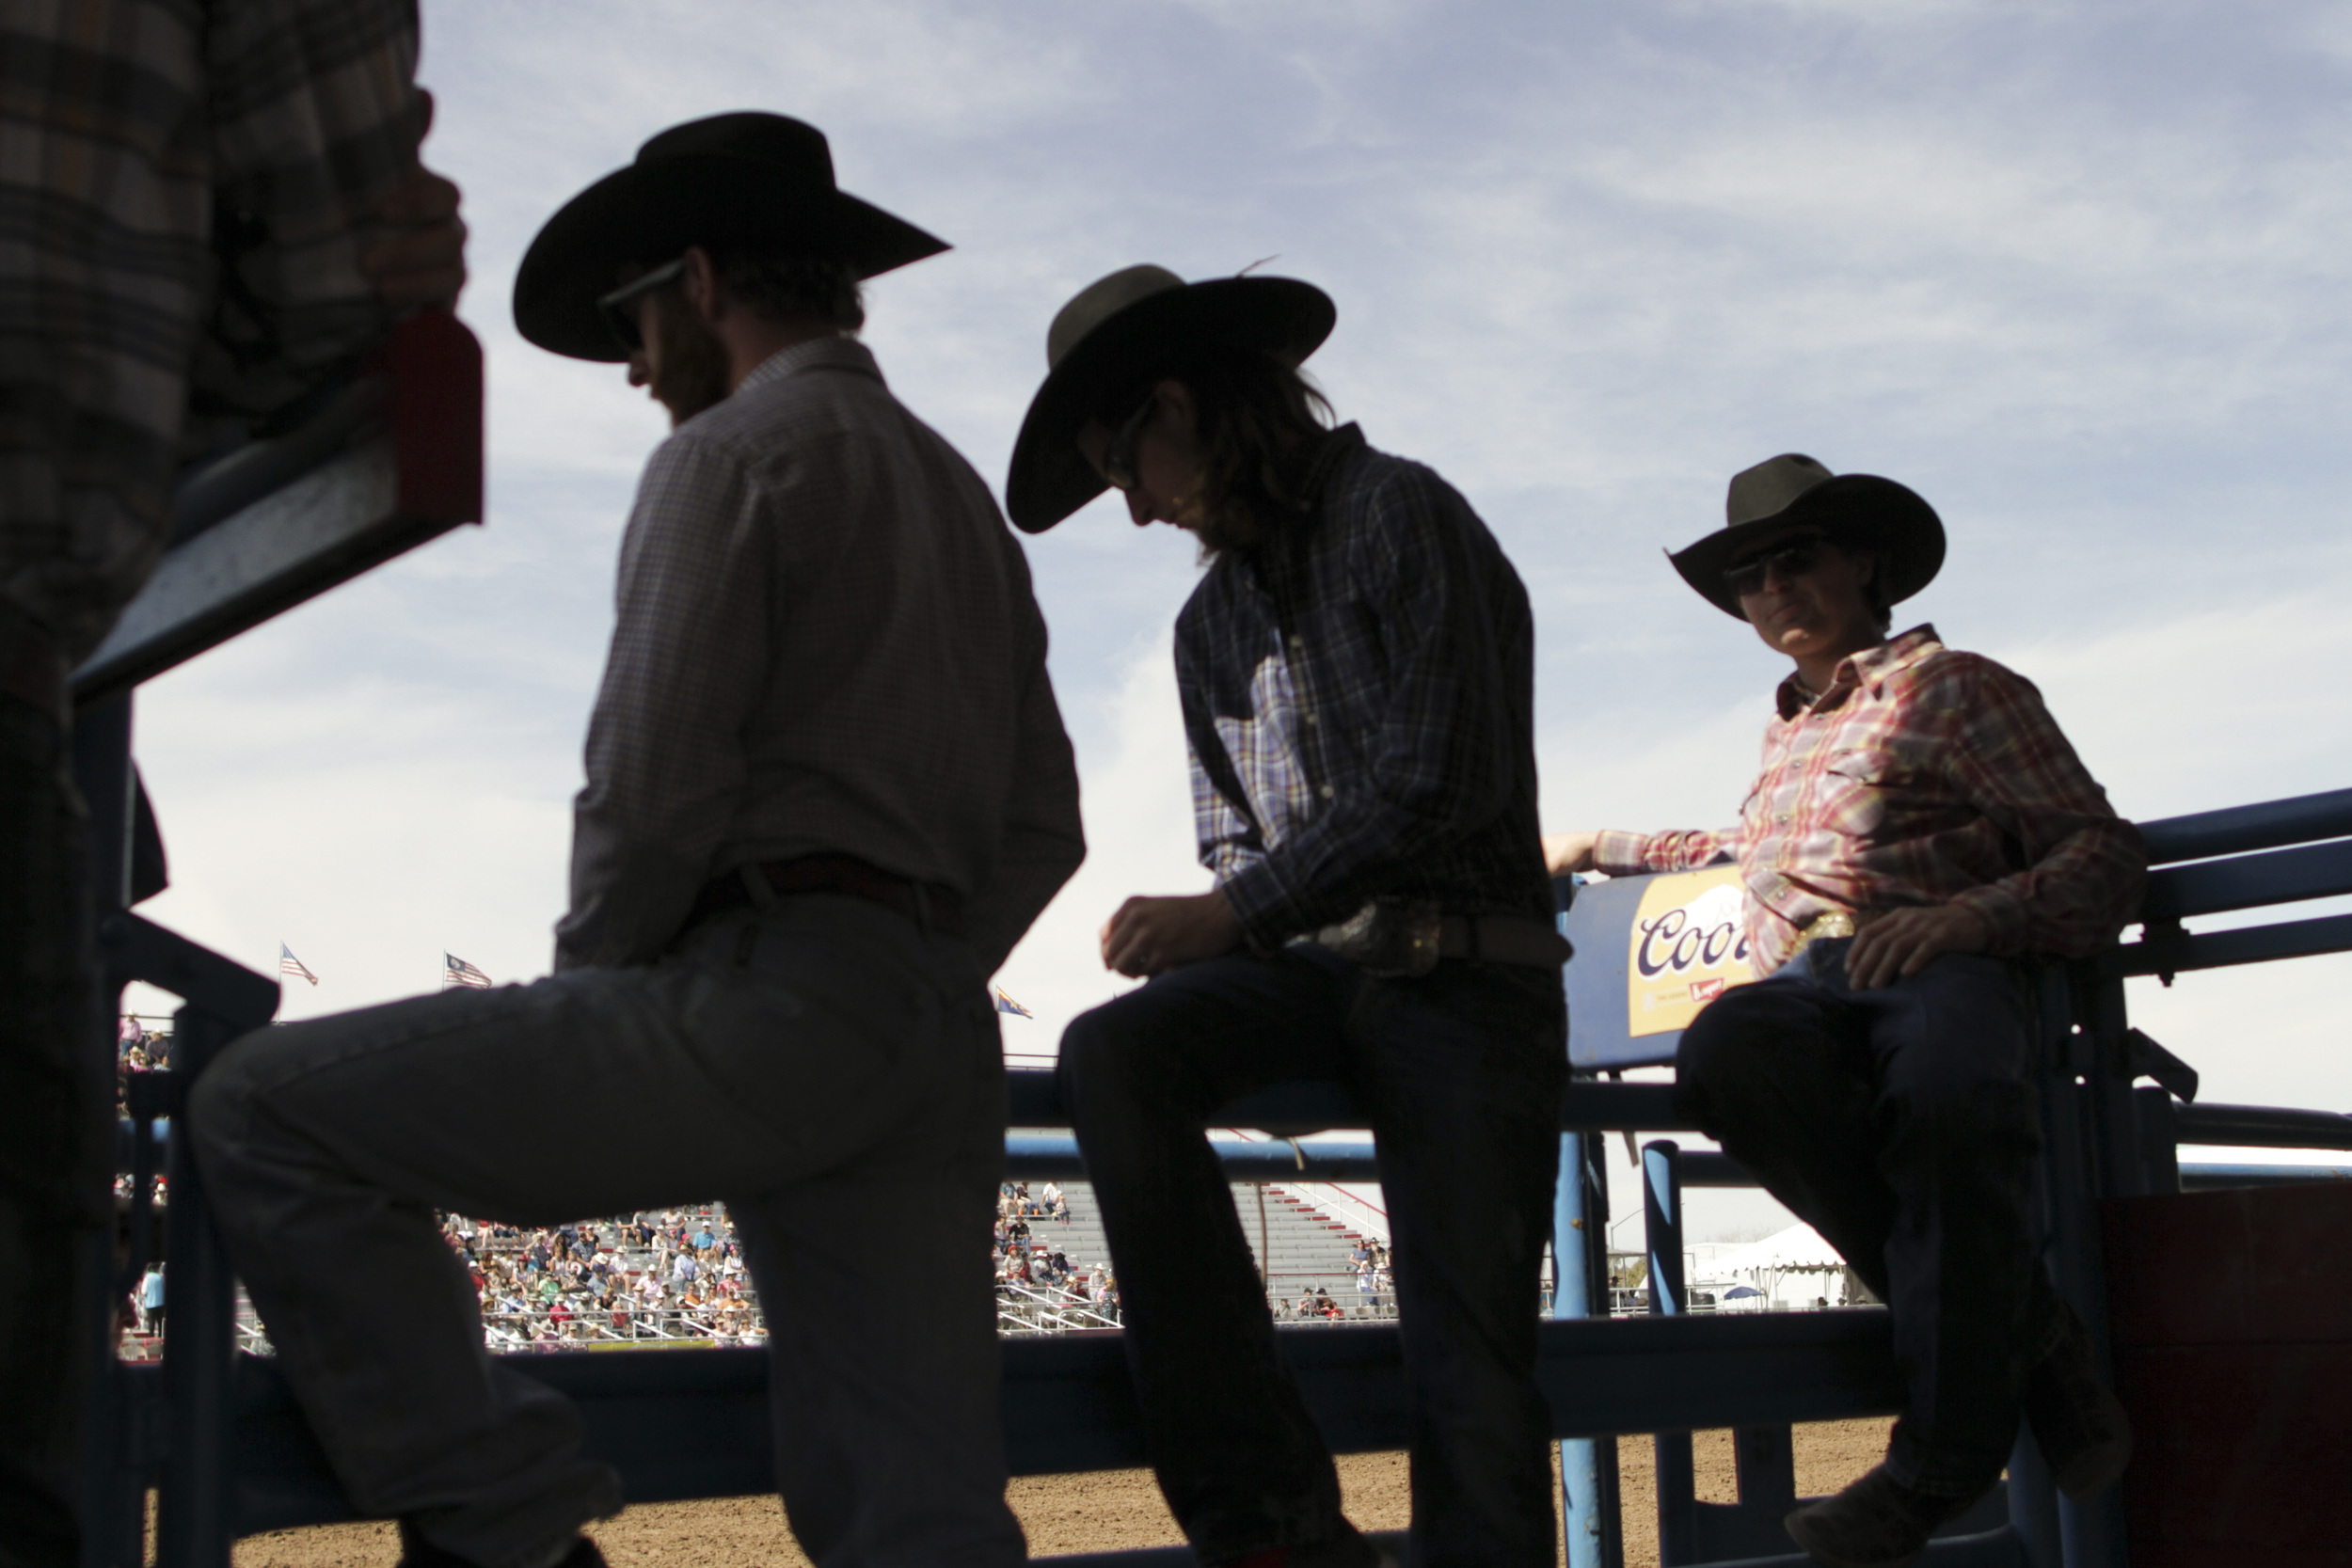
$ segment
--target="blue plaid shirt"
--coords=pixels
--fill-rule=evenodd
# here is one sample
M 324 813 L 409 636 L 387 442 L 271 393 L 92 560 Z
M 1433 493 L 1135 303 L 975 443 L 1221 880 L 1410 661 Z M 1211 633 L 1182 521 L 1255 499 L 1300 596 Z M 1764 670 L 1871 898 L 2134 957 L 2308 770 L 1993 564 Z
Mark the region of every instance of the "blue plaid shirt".
M 1533 627 L 1525 589 L 1497 543 L 1462 497 L 1427 467 L 1372 450 L 1353 423 L 1325 435 L 1302 455 L 1311 518 L 1251 552 L 1228 551 L 1214 563 L 1178 618 L 1174 657 L 1189 746 L 1199 852 L 1237 912 L 1249 943 L 1262 950 L 1345 919 L 1376 895 L 1437 900 L 1449 912 L 1552 914 L 1539 843 L 1532 720 Z

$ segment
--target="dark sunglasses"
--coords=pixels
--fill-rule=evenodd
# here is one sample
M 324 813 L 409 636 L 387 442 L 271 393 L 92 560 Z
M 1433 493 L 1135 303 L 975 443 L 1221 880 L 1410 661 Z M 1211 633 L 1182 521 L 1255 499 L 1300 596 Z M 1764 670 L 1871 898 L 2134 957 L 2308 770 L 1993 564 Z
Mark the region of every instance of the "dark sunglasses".
M 673 261 L 656 268 L 599 297 L 595 304 L 626 351 L 633 354 L 642 349 L 644 344 L 637 313 L 631 307 L 646 295 L 680 278 L 686 267 L 686 258 L 682 256 Z
M 1776 571 L 1783 579 L 1794 579 L 1814 568 L 1827 541 L 1817 535 L 1792 540 L 1748 558 L 1725 569 L 1723 575 L 1736 596 L 1747 596 L 1763 591 L 1769 572 Z
M 1109 484 L 1122 491 L 1131 491 L 1138 487 L 1139 478 L 1136 465 L 1135 446 L 1143 429 L 1156 410 L 1159 397 L 1155 388 L 1116 432 L 1106 449 L 1103 463 L 1103 472 Z

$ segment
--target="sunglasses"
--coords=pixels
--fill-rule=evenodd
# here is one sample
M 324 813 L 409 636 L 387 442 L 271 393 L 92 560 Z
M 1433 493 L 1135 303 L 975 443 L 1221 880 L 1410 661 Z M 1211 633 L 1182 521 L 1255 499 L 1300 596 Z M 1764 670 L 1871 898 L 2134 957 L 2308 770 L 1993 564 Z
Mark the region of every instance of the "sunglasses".
M 1792 540 L 1748 558 L 1725 569 L 1724 576 L 1736 596 L 1743 597 L 1762 592 L 1769 573 L 1775 572 L 1785 580 L 1802 576 L 1815 567 L 1827 542 L 1817 535 Z
M 1140 482 L 1136 467 L 1135 447 L 1144 427 L 1157 409 L 1158 396 L 1155 388 L 1116 432 L 1106 449 L 1103 464 L 1103 473 L 1110 485 L 1122 491 L 1131 491 L 1138 487 Z
M 630 308 L 646 295 L 676 280 L 686 270 L 687 260 L 684 256 L 650 271 L 596 299 L 596 306 L 624 348 L 632 355 L 644 347 L 636 310 Z

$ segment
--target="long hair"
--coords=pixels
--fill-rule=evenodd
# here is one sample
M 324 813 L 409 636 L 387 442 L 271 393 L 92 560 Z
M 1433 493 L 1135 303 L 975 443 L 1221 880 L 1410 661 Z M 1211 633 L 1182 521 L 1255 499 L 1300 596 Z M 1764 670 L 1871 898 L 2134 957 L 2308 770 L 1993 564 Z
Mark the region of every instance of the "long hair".
M 1327 400 L 1294 364 L 1269 352 L 1208 342 L 1183 346 L 1150 362 L 1150 369 L 1107 384 L 1089 410 L 1103 426 L 1115 429 L 1135 414 L 1161 380 L 1176 380 L 1190 391 L 1197 410 L 1202 542 L 1206 555 L 1227 548 L 1250 546 L 1305 519 L 1309 507 L 1289 452 L 1298 442 L 1329 428 L 1333 414 Z

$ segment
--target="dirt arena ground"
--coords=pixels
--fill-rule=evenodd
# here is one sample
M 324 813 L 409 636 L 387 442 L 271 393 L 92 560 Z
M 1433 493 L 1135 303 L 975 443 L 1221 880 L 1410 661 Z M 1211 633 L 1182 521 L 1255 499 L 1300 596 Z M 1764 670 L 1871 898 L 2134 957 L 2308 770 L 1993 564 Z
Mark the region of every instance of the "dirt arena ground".
M 593 1531 L 612 1568 L 800 1568 L 807 1562 L 787 1528 L 774 1497 L 638 1506 Z M 1009 1499 L 1026 1530 L 1033 1557 L 1173 1544 L 1181 1540 L 1148 1471 L 1122 1471 L 1078 1476 L 1027 1478 L 1012 1482 Z M 389 1525 L 362 1523 L 255 1536 L 236 1545 L 233 1568 L 392 1568 L 399 1553 Z M 1883 1454 L 1890 1420 L 1873 1419 L 1799 1426 L 1794 1433 L 1799 1495 L 1832 1493 L 1868 1468 Z M 1395 1452 L 1344 1456 L 1339 1465 L 1349 1516 L 1368 1530 L 1403 1528 L 1408 1520 L 1406 1458 Z M 1628 1568 L 1657 1568 L 1651 1446 L 1632 1438 L 1619 1444 Z M 1693 1448 L 1701 1499 L 1726 1503 L 1737 1498 L 1729 1433 L 1699 1433 Z

